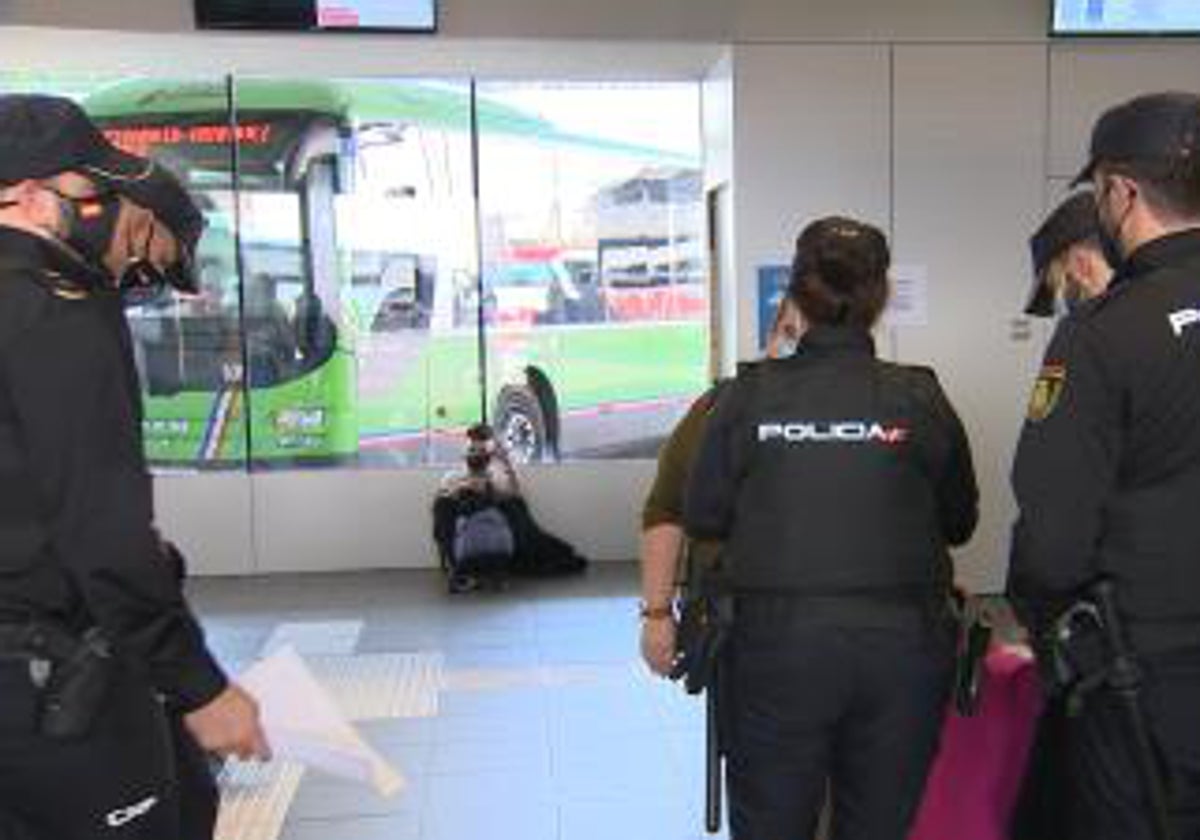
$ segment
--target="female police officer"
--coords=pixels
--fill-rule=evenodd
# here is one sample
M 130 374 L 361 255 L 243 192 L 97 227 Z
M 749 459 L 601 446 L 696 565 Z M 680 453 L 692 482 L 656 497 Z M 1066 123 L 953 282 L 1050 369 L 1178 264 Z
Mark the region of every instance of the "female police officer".
M 977 522 L 977 484 L 963 427 L 930 370 L 876 361 L 870 331 L 887 302 L 889 253 L 883 234 L 871 226 L 846 218 L 826 218 L 807 226 L 798 239 L 789 293 L 805 319 L 799 350 L 792 358 L 766 361 L 745 370 L 717 402 L 688 489 L 684 518 L 690 536 L 726 540 L 735 620 L 728 655 L 730 687 L 728 766 L 732 835 L 740 840 L 791 840 L 812 835 L 828 784 L 833 792 L 833 836 L 839 840 L 903 840 L 918 802 L 935 748 L 952 671 L 953 638 L 944 608 L 953 577 L 947 547 L 967 541 Z

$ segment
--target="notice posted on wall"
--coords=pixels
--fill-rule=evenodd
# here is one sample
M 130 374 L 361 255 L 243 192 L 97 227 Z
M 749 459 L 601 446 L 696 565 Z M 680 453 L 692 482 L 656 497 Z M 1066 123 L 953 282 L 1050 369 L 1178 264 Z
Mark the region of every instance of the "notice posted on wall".
M 892 289 L 889 304 L 884 315 L 885 325 L 892 327 L 920 327 L 927 326 L 929 322 L 928 301 L 928 274 L 926 266 L 911 265 L 894 265 L 891 270 Z
M 779 264 L 764 264 L 757 267 L 758 291 L 758 347 L 760 352 L 765 351 L 768 334 L 774 322 L 777 309 L 787 291 L 790 280 L 790 266 Z

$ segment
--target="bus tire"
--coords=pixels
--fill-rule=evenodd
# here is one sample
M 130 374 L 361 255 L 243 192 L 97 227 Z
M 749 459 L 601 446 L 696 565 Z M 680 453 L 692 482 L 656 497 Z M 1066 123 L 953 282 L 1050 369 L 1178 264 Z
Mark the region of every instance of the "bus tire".
M 496 436 L 508 451 L 514 462 L 525 463 L 540 461 L 546 452 L 546 420 L 541 404 L 529 387 L 517 387 L 509 386 L 500 391 L 496 407 L 494 427 Z

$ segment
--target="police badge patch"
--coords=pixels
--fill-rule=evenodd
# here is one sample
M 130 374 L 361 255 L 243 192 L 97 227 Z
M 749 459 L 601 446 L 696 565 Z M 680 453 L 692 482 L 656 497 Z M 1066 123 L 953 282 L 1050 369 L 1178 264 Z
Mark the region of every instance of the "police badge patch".
M 1059 364 L 1045 364 L 1036 380 L 1030 400 L 1027 416 L 1030 421 L 1039 422 L 1050 416 L 1056 408 L 1060 396 L 1065 384 L 1066 376 L 1066 367 Z

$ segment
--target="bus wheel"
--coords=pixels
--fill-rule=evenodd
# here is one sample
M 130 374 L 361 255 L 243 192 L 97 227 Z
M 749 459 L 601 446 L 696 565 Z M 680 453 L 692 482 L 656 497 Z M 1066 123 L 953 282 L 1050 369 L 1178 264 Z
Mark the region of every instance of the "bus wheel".
M 528 463 L 540 460 L 544 455 L 546 440 L 546 423 L 541 405 L 532 391 L 524 387 L 509 387 L 502 390 L 499 396 L 494 427 L 497 436 L 515 462 Z

